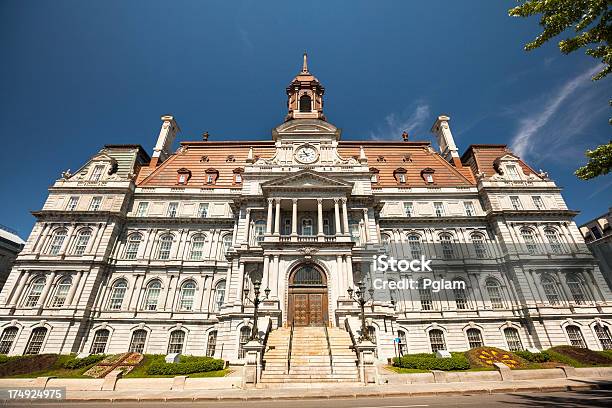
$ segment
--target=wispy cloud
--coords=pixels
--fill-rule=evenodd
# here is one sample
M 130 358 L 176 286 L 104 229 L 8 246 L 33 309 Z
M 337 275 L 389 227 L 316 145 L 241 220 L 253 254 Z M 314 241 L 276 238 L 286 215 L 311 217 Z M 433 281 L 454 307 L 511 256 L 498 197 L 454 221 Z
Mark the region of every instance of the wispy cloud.
M 589 69 L 566 82 L 552 94 L 545 99 L 538 111 L 527 115 L 519 120 L 519 128 L 511 142 L 512 150 L 517 154 L 524 157 L 528 156 L 534 151 L 535 145 L 534 138 L 549 122 L 561 109 L 565 102 L 576 93 L 579 88 L 591 83 L 591 77 L 600 70 L 602 66 L 598 65 Z M 580 119 L 584 120 L 584 116 Z
M 374 131 L 370 133 L 370 138 L 376 140 L 386 140 L 398 138 L 404 131 L 411 134 L 415 131 L 421 131 L 423 127 L 430 118 L 430 107 L 426 102 L 418 101 L 400 113 L 394 112 L 387 115 L 384 119 L 384 123 Z

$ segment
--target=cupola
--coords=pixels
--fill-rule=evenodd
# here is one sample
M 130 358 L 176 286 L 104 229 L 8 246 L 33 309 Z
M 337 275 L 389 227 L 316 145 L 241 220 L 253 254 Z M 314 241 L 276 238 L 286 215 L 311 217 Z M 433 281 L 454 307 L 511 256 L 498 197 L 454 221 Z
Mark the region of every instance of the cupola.
M 324 87 L 320 84 L 319 80 L 310 73 L 308 69 L 307 54 L 303 53 L 303 66 L 301 71 L 292 81 L 286 89 L 288 100 L 288 113 L 285 120 L 288 121 L 294 119 L 317 119 L 326 120 L 323 111 L 323 101 Z

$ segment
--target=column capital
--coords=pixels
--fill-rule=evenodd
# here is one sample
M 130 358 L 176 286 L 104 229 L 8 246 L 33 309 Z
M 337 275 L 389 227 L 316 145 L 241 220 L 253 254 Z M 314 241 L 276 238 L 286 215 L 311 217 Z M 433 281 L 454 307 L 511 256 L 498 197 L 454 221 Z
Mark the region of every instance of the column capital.
M 342 203 L 342 204 L 346 204 L 347 202 L 347 198 L 345 197 L 341 197 L 340 199 Z
M 322 204 L 323 200 L 322 198 L 317 198 L 317 202 L 318 204 Z
M 267 202 L 270 204 L 275 200 L 272 198 L 267 198 Z
M 340 200 L 340 199 L 336 197 L 337 198 L 333 198 L 334 203 L 337 204 Z
M 297 198 L 292 198 L 292 203 L 297 204 L 298 200 Z

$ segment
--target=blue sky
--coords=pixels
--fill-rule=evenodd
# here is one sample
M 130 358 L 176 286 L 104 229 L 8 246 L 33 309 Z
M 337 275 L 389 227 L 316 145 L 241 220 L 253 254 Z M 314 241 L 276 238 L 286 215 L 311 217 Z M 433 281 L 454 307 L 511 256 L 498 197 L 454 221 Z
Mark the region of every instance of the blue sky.
M 610 140 L 609 79 L 595 83 L 588 80 L 597 62 L 580 52 L 564 57 L 554 43 L 527 54 L 522 45 L 539 32 L 536 19 L 509 18 L 506 11 L 516 2 L 483 0 L 449 1 L 165 1 L 24 1 L 4 0 L 0 2 L 0 47 L 3 56 L 0 65 L 0 130 L 3 146 L 0 150 L 0 223 L 14 228 L 26 238 L 35 220 L 29 212 L 42 208 L 47 189 L 65 168 L 74 170 L 106 143 L 139 143 L 150 153 L 157 137 L 162 113 L 173 113 L 182 129 L 179 140 L 196 140 L 206 130 L 213 140 L 242 139 L 270 139 L 270 129 L 282 122 L 286 111 L 285 87 L 300 68 L 302 51 L 308 50 L 310 67 L 326 88 L 326 113 L 328 120 L 343 129 L 344 139 L 400 139 L 402 130 L 408 130 L 413 139 L 430 140 L 429 128 L 439 113 L 451 115 L 451 128 L 462 153 L 470 143 L 509 143 L 535 168 L 547 170 L 561 188 L 570 208 L 582 211 L 577 222 L 595 217 L 612 205 L 612 175 L 587 182 L 577 180 L 572 172 L 584 162 L 583 150 Z

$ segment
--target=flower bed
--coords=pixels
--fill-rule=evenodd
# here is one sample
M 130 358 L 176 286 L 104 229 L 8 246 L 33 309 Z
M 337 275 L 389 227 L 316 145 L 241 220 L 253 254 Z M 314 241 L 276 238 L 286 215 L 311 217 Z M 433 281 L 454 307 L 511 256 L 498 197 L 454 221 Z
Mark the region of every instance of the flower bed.
M 545 351 L 551 356 L 551 360 L 561 363 L 567 364 L 576 367 L 583 367 L 603 365 L 612 365 L 612 358 L 608 357 L 606 353 L 598 352 L 589 349 L 570 346 L 558 346 Z
M 0 364 L 0 377 L 4 377 L 23 374 L 27 374 L 33 372 L 47 370 L 51 368 L 54 365 L 58 358 L 58 354 L 40 354 L 38 355 L 12 356 L 6 358 L 4 362 Z
M 98 364 L 86 371 L 83 375 L 95 378 L 102 378 L 112 371 L 118 369 L 122 370 L 125 374 L 129 372 L 142 361 L 143 356 L 139 353 L 122 353 L 120 354 L 112 355 L 105 358 Z
M 517 368 L 524 368 L 529 365 L 527 361 L 513 353 L 500 349 L 492 347 L 479 347 L 470 350 L 465 353 L 468 360 L 472 368 L 481 367 L 488 368 L 493 367 L 493 363 L 503 363 L 512 369 Z

